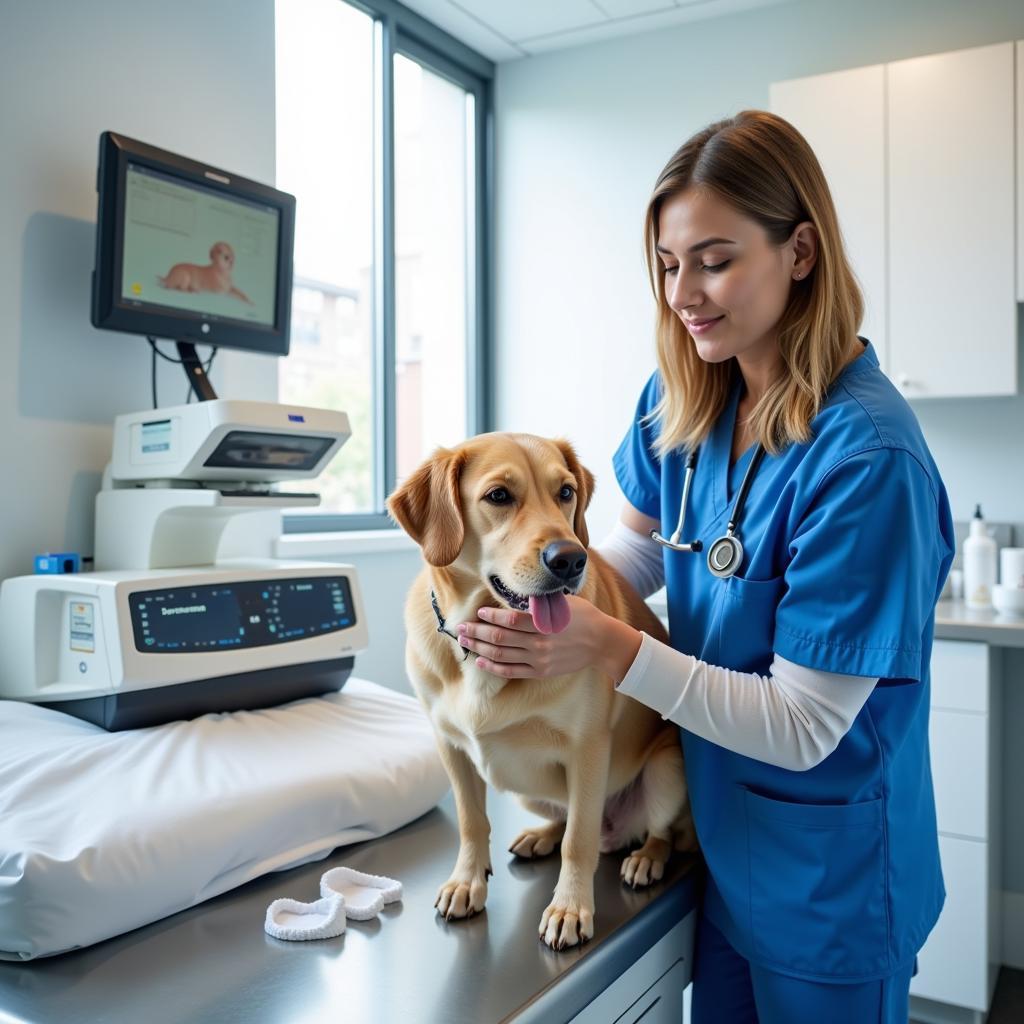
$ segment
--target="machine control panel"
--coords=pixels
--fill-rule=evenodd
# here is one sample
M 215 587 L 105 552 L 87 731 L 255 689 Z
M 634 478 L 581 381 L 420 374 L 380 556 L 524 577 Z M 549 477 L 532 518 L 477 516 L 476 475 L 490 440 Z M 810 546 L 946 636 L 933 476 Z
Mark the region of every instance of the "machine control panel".
M 131 592 L 128 600 L 136 649 L 143 653 L 206 653 L 288 643 L 354 627 L 356 618 L 349 581 L 346 576 L 320 576 L 305 578 L 278 578 Z

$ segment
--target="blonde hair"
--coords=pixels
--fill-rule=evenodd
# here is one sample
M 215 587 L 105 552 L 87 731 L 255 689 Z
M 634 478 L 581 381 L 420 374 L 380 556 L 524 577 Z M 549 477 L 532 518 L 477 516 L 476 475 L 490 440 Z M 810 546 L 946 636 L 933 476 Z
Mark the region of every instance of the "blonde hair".
M 657 305 L 656 334 L 658 363 L 665 389 L 650 417 L 660 422 L 656 449 L 660 457 L 678 447 L 692 449 L 705 439 L 727 402 L 736 359 L 716 364 L 702 361 L 685 327 L 666 301 L 664 268 L 656 253 L 662 204 L 690 187 L 708 191 L 763 227 L 771 245 L 782 246 L 800 222 L 809 221 L 818 229 L 818 258 L 810 275 L 792 286 L 788 305 L 777 324 L 778 346 L 785 369 L 752 410 L 750 421 L 754 435 L 772 455 L 790 443 L 811 440 L 810 423 L 819 411 L 830 386 L 844 364 L 850 344 L 863 317 L 863 297 L 845 253 L 834 204 L 820 164 L 804 137 L 784 119 L 765 111 L 745 110 L 732 117 L 712 124 L 690 138 L 673 155 L 658 178 L 646 211 L 644 229 L 646 262 Z

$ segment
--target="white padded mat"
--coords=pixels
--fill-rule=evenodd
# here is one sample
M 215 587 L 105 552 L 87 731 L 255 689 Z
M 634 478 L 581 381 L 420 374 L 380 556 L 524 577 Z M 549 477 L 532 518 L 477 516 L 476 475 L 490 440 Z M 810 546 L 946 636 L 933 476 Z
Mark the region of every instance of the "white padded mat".
M 335 848 L 386 834 L 427 812 L 442 798 L 449 784 L 436 751 L 432 730 L 418 700 L 353 677 L 341 692 L 269 709 L 213 715 L 141 730 L 112 733 L 58 712 L 18 702 L 0 701 L 0 959 L 25 960 L 86 946 L 190 907 L 266 873 L 321 859 Z

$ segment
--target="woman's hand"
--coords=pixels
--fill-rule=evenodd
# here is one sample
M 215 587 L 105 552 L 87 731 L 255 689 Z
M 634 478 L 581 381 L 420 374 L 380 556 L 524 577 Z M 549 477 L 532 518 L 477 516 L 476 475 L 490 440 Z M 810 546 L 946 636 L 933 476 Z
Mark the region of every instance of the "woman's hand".
M 484 607 L 478 610 L 478 616 L 483 622 L 461 623 L 457 628 L 460 643 L 478 655 L 476 666 L 505 678 L 548 678 L 565 675 L 593 666 L 612 676 L 615 683 L 620 682 L 639 649 L 642 633 L 602 612 L 586 599 L 568 596 L 571 616 L 568 626 L 558 634 L 542 634 L 534 626 L 530 614 L 509 609 Z

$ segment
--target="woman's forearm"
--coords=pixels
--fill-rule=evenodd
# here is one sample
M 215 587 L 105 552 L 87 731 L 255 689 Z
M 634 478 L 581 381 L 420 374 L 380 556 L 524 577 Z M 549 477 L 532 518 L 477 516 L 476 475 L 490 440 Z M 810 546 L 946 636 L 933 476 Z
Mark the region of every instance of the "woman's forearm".
M 626 623 L 611 616 L 604 615 L 595 620 L 591 638 L 593 662 L 603 673 L 611 677 L 616 687 L 623 680 L 636 658 L 641 646 L 644 634 Z
M 875 686 L 877 679 L 822 671 L 795 664 L 776 654 L 768 675 L 739 672 L 711 665 L 671 648 L 645 634 L 640 634 L 642 641 L 624 676 L 616 684 L 619 692 L 638 700 L 685 729 L 732 751 L 791 770 L 802 771 L 817 765 L 837 747 Z M 624 641 L 608 645 L 621 656 L 627 649 Z

